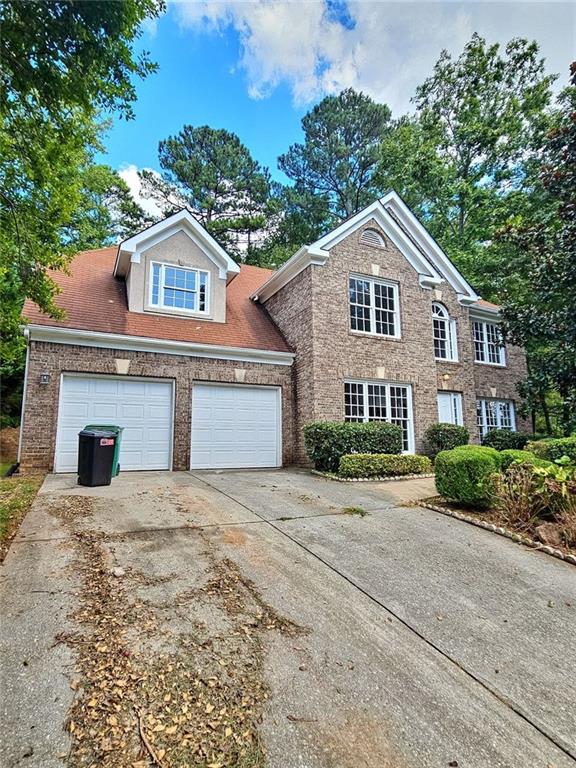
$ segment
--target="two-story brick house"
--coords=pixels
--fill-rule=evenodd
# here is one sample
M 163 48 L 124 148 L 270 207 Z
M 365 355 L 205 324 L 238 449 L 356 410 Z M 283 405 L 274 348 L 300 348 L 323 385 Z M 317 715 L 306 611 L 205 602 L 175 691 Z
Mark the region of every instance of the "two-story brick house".
M 75 470 L 77 433 L 87 423 L 115 423 L 124 427 L 121 463 L 124 469 L 170 469 L 278 466 L 306 462 L 301 429 L 308 420 L 389 420 L 403 425 L 405 451 L 420 451 L 425 428 L 439 420 L 467 425 L 475 439 L 489 427 L 518 428 L 516 384 L 526 373 L 523 350 L 501 344 L 498 307 L 482 301 L 396 193 L 389 193 L 311 245 L 302 248 L 276 272 L 235 263 L 187 211 L 182 211 L 113 248 L 81 253 L 75 258 L 70 275 L 56 274 L 66 319 L 58 323 L 42 314 L 33 304 L 26 304 L 28 350 L 20 458 L 23 466 L 68 471 Z

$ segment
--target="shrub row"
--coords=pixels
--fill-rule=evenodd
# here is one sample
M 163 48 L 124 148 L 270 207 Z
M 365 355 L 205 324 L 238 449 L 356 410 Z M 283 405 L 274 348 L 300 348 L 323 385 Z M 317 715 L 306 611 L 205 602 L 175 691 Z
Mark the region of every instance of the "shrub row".
M 459 446 L 467 444 L 469 440 L 469 431 L 463 426 L 446 423 L 436 423 L 427 428 L 424 435 L 424 451 L 427 456 L 434 459 L 439 452 L 445 450 L 449 450 Z
M 339 466 L 339 473 L 342 477 L 357 478 L 399 476 L 413 474 L 426 474 L 432 472 L 432 465 L 430 460 L 427 456 L 413 455 L 381 454 L 353 454 L 341 456 Z
M 316 469 L 322 471 L 338 472 L 341 457 L 347 454 L 363 453 L 388 454 L 400 454 L 402 449 L 402 431 L 401 426 L 384 422 L 354 423 L 344 422 L 314 422 L 304 426 L 305 447 L 309 457 L 314 463 Z
M 571 462 L 576 463 L 576 437 L 567 437 L 569 438 L 549 439 L 528 442 L 526 448 L 540 458 L 546 459 L 553 462 L 558 460 L 567 455 Z
M 503 429 L 492 429 L 485 434 L 482 440 L 482 445 L 492 447 L 500 451 L 509 449 L 516 450 L 520 450 L 524 449 L 529 441 L 534 439 L 534 435 L 530 433 L 519 432 Z

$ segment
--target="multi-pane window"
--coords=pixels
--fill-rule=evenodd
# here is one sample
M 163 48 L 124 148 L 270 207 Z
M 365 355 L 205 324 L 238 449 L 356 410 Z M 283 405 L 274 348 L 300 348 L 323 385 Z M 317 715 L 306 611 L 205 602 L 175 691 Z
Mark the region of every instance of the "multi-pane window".
M 403 451 L 408 452 L 413 451 L 413 436 L 411 390 L 409 386 L 402 385 L 382 384 L 367 382 L 345 382 L 344 388 L 345 410 L 345 421 L 352 422 L 383 421 L 397 424 L 402 427 L 403 439 Z
M 477 422 L 481 438 L 491 429 L 505 429 L 513 431 L 516 429 L 515 420 L 514 406 L 511 401 L 486 399 L 479 399 L 477 402 Z
M 398 288 L 396 284 L 364 277 L 350 276 L 349 283 L 350 320 L 351 330 L 383 336 L 400 337 Z
M 434 350 L 436 359 L 453 361 L 457 360 L 456 326 L 455 321 L 450 319 L 448 312 L 444 306 L 434 302 L 432 306 L 433 322 L 433 336 Z
M 481 321 L 473 321 L 473 335 L 475 355 L 475 361 L 489 364 L 505 366 L 505 350 L 501 334 L 498 325 Z
M 177 267 L 166 264 L 152 263 L 151 270 L 151 281 L 150 304 L 162 308 L 179 309 L 187 311 L 208 312 L 208 285 L 209 275 L 206 271 Z

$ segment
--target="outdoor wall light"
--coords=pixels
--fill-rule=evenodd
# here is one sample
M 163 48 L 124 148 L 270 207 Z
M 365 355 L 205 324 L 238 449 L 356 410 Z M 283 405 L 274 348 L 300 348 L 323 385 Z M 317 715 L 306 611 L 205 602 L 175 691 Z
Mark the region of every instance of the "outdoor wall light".
M 40 374 L 40 384 L 45 385 L 49 384 L 50 380 L 50 374 L 46 372 Z

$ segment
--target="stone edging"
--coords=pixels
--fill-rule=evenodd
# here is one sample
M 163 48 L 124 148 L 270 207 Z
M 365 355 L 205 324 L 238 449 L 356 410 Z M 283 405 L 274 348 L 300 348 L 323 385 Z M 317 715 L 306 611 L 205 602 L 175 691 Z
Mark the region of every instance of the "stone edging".
M 513 532 L 489 522 L 480 520 L 470 515 L 436 505 L 423 502 L 417 502 L 418 506 L 452 517 L 496 533 L 518 543 L 540 551 L 576 566 L 576 555 L 566 554 L 561 551 L 530 538 L 530 537 Z
M 350 478 L 338 477 L 338 476 L 312 469 L 310 470 L 313 475 L 319 476 L 334 481 L 347 483 L 354 482 L 388 482 L 412 479 L 416 479 L 431 478 L 435 477 L 434 473 L 422 474 L 412 474 L 397 476 L 383 476 L 364 478 Z

